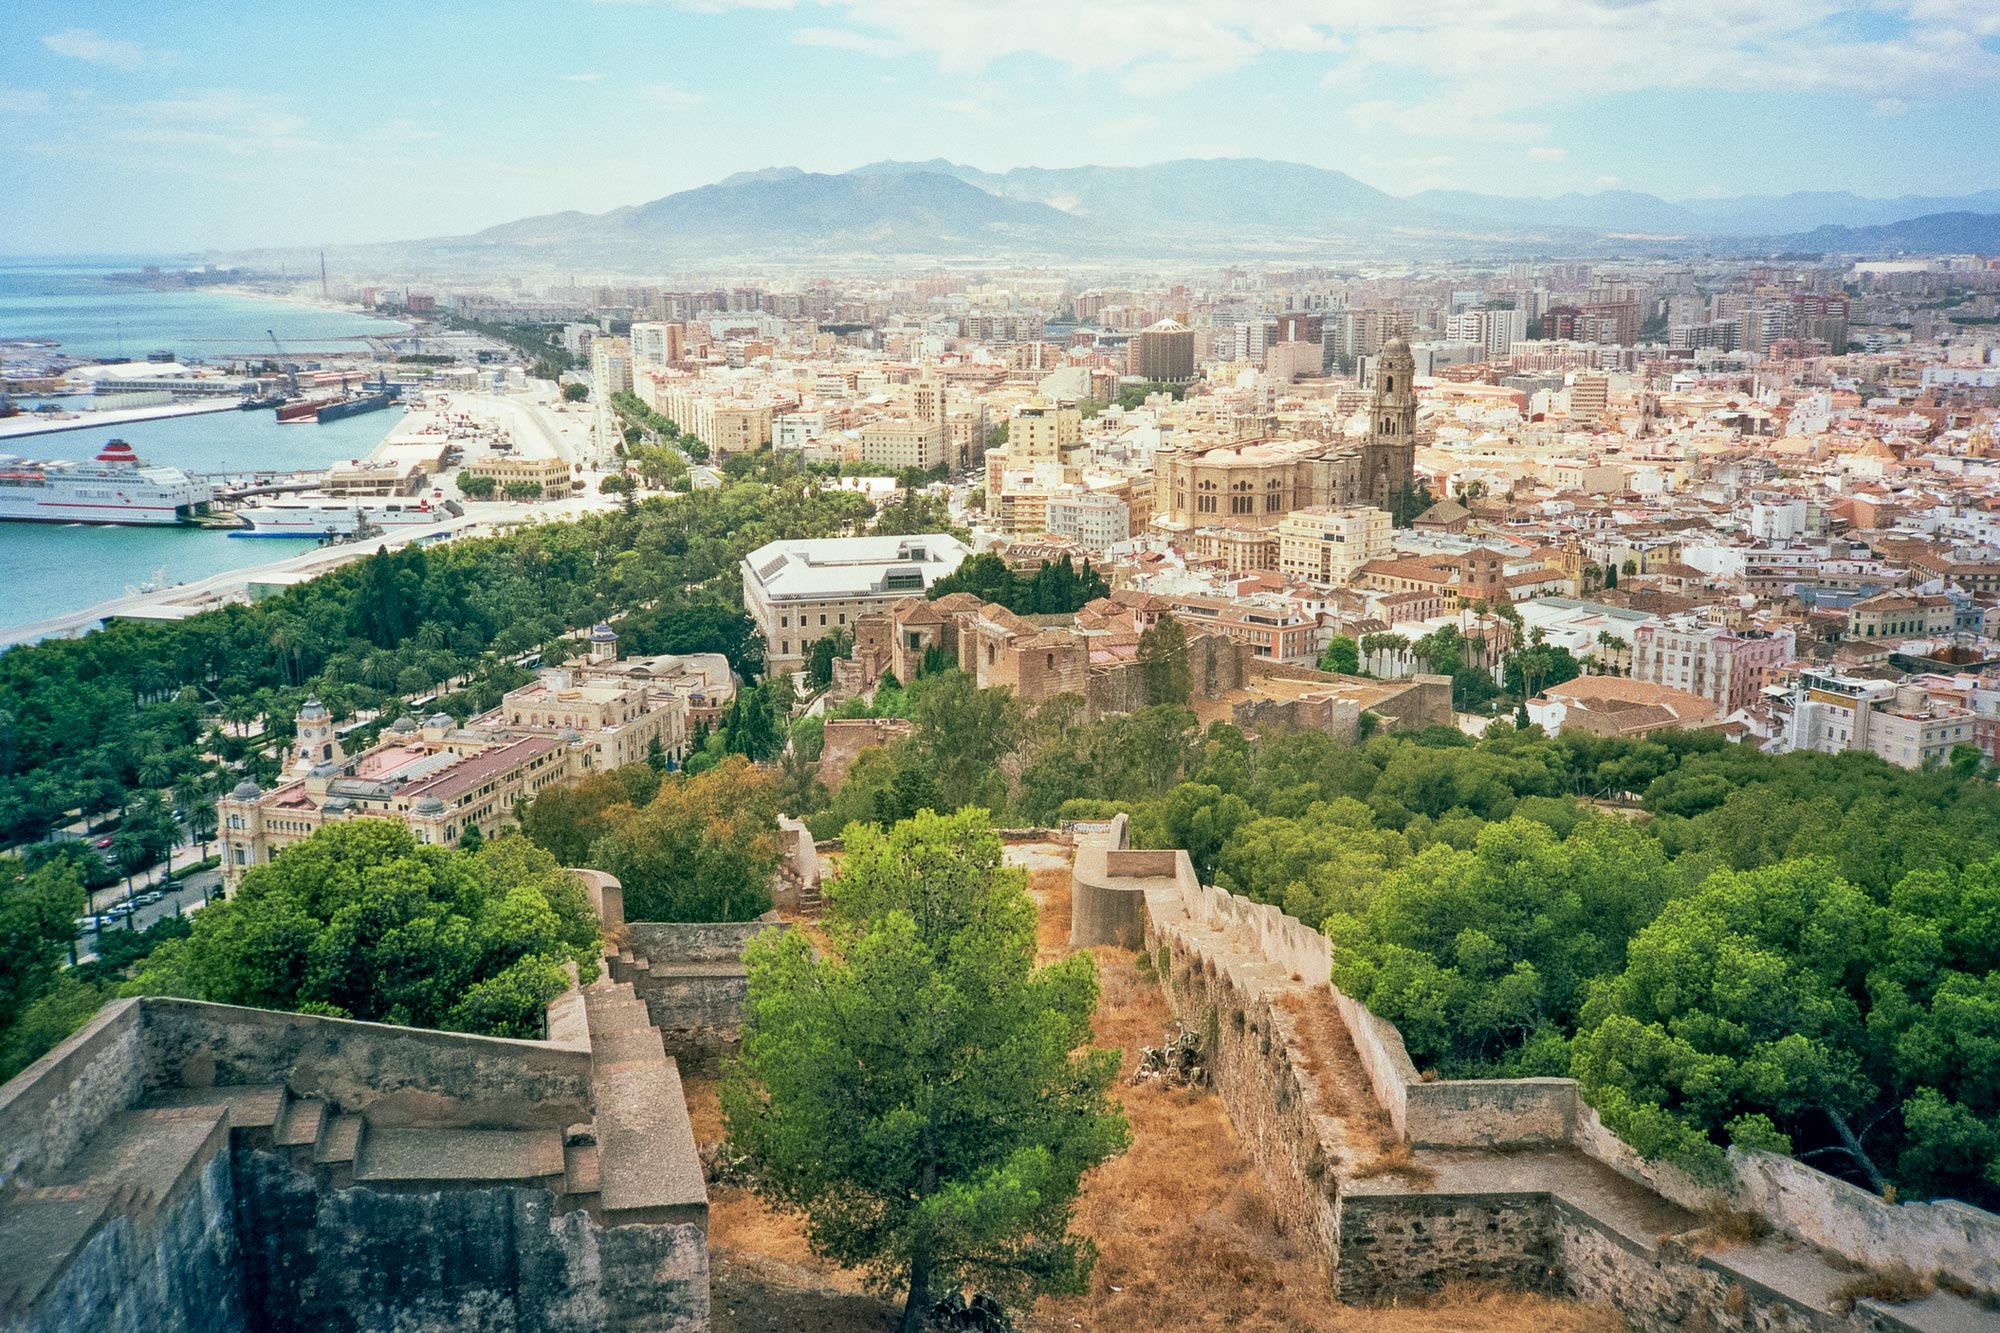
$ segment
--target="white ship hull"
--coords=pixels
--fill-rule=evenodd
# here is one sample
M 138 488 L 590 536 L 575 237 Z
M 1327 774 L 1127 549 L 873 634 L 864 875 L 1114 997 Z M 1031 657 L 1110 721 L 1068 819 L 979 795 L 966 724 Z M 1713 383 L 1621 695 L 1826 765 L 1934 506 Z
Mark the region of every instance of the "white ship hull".
M 0 494 L 0 521 L 136 525 L 172 525 L 185 521 L 185 506 L 166 503 L 78 502 Z
M 340 501 L 336 500 L 277 502 L 238 509 L 237 514 L 250 528 L 230 535 L 242 537 L 323 537 L 330 531 L 337 535 L 353 533 L 364 519 L 370 527 L 386 529 L 431 526 L 444 522 L 452 515 L 434 504 L 426 508 L 421 500 Z
M 113 440 L 89 462 L 38 462 L 0 454 L 0 521 L 135 525 L 174 525 L 202 511 L 212 498 L 212 489 L 174 468 L 145 466 L 123 441 Z

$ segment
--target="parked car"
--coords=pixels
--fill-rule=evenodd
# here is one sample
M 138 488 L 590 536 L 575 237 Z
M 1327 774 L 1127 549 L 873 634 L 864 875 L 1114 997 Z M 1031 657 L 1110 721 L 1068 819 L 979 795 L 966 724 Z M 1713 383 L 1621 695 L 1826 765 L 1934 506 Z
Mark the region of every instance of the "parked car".
M 94 932 L 99 928 L 99 918 L 94 915 L 85 915 L 75 919 L 75 926 L 79 934 Z
M 138 906 L 144 907 L 153 905 L 163 900 L 165 895 L 162 891 L 155 889 L 149 889 L 137 893 L 134 900 Z
M 130 904 L 119 903 L 109 908 L 101 914 L 100 921 L 105 922 L 114 922 L 123 920 L 133 915 L 134 909 Z
M 100 850 L 108 849 L 113 846 L 113 838 L 109 836 L 98 838 L 93 845 Z

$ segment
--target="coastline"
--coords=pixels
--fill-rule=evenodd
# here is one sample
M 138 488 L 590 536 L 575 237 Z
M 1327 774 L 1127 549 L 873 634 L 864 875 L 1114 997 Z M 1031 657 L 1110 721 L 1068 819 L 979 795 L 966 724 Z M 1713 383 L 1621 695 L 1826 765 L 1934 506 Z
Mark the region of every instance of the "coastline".
M 255 300 L 306 307 L 322 311 L 372 319 L 395 327 L 393 332 L 406 332 L 416 327 L 410 323 L 329 298 L 307 293 L 279 294 L 264 288 L 234 284 L 216 284 L 200 289 L 212 293 Z M 376 334 L 358 334 L 354 337 L 391 336 L 391 330 L 383 330 Z

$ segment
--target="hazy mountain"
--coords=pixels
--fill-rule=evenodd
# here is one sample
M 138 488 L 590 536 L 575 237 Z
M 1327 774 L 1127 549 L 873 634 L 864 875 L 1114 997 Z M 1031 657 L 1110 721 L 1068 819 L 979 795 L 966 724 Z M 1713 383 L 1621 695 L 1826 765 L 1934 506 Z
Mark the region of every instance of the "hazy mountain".
M 804 248 L 833 253 L 933 252 L 948 248 L 979 249 L 1027 244 L 1061 246 L 1078 238 L 1078 223 L 1056 209 L 1002 198 L 944 174 L 924 172 L 834 176 L 776 168 L 735 175 L 722 182 L 597 215 L 568 212 L 503 224 L 459 240 L 459 248 L 575 248 L 589 253 L 648 248 L 667 254 L 722 253 L 743 249 L 783 250 Z
M 945 173 L 1006 198 L 1047 205 L 1111 230 L 1174 228 L 1259 227 L 1310 235 L 1330 223 L 1349 226 L 1398 220 L 1409 211 L 1403 202 L 1337 171 L 1265 159 L 1177 159 L 1142 167 L 1017 168 L 1003 173 L 988 173 L 940 159 L 921 163 L 879 162 L 857 169 L 856 174 L 891 175 L 907 172 Z
M 1686 209 L 1649 194 L 1630 191 L 1604 191 L 1593 194 L 1571 193 L 1552 198 L 1492 196 L 1466 191 L 1428 190 L 1409 197 L 1408 203 L 1441 217 L 1491 225 L 1531 228 L 1578 228 L 1679 236 L 1701 229 L 1698 219 Z
M 1788 238 L 1792 248 L 1804 251 L 1851 253 L 1953 253 L 2000 254 L 2000 213 L 1979 213 L 1960 211 L 1927 215 L 1883 225 L 1862 227 L 1826 226 Z
M 1866 199 L 1844 191 L 1678 201 L 1626 190 L 1536 198 L 1437 190 L 1392 197 L 1339 171 L 1261 159 L 1183 159 L 1139 167 L 1018 168 L 996 174 L 940 158 L 921 162 L 879 161 L 836 176 L 781 166 L 737 173 L 717 183 L 601 214 L 563 212 L 502 224 L 476 234 L 365 248 L 380 260 L 449 266 L 518 258 L 643 267 L 754 255 L 868 259 L 918 255 L 1077 257 L 1296 257 L 1358 252 L 1524 254 L 1673 254 L 1691 250 L 1870 249 L 1990 250 L 1991 214 L 2000 213 L 2000 190 L 1954 198 Z
M 1957 197 L 1907 196 L 1891 199 L 1869 199 L 1847 192 L 1799 192 L 1782 196 L 1747 196 L 1733 199 L 1689 200 L 1683 205 L 1710 231 L 1733 234 L 1798 232 L 1822 226 L 1864 227 L 1881 225 L 1938 214 L 1957 212 L 1985 213 L 2000 212 L 2000 190 L 1992 190 Z

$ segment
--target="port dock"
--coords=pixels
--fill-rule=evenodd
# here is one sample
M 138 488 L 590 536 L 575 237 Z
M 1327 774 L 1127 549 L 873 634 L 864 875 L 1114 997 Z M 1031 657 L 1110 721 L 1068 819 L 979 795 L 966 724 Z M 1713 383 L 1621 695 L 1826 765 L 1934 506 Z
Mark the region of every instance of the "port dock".
M 240 410 L 237 398 L 225 397 L 219 400 L 166 404 L 146 407 L 77 412 L 49 413 L 23 412 L 16 416 L 0 419 L 0 445 L 10 440 L 68 431 L 117 427 L 134 423 L 219 412 Z

